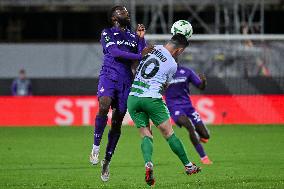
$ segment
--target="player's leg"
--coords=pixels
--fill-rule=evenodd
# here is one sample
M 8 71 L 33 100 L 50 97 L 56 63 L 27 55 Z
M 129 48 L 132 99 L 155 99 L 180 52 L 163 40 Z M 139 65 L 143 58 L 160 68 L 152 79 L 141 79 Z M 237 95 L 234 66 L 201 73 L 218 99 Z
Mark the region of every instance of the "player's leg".
M 112 122 L 111 127 L 108 134 L 108 145 L 107 143 L 105 158 L 103 162 L 101 177 L 103 181 L 107 181 L 109 178 L 109 166 L 112 156 L 113 155 L 119 140 L 121 133 L 121 128 L 122 122 L 127 110 L 127 101 L 130 90 L 131 84 L 132 83 L 127 80 L 123 80 L 115 83 L 115 97 L 112 104 L 113 111 L 112 114 Z
M 186 128 L 187 132 L 188 130 L 190 140 L 194 146 L 198 145 L 199 144 L 199 140 L 195 132 L 195 129 L 190 120 L 186 115 L 183 115 L 179 116 L 176 122 L 177 124 L 182 126 L 182 127 Z M 198 153 L 200 154 L 199 151 Z
M 100 145 L 101 140 L 104 130 L 106 126 L 108 117 L 107 116 L 112 102 L 112 98 L 107 96 L 104 96 L 99 98 L 99 108 L 98 113 L 96 116 L 95 123 L 94 140 L 94 144 L 98 146 Z
M 105 154 L 105 158 L 102 165 L 101 179 L 106 182 L 109 178 L 109 165 L 119 140 L 121 133 L 121 128 L 122 122 L 127 110 L 127 100 L 130 90 L 131 82 L 119 81 L 115 84 L 115 96 L 112 105 L 113 112 L 112 113 L 111 127 L 108 134 L 108 141 Z
M 99 110 L 97 115 L 96 116 L 95 121 L 94 136 L 94 140 L 93 147 L 90 158 L 90 162 L 94 165 L 95 165 L 99 162 L 99 158 L 100 144 L 107 122 L 108 117 L 107 116 L 112 100 L 111 98 L 106 96 L 107 97 L 100 97 L 99 100 Z
M 128 110 L 131 117 L 139 131 L 141 138 L 141 149 L 145 164 L 145 170 L 146 168 L 145 176 L 145 180 L 148 185 L 154 185 L 155 181 L 153 174 L 153 165 L 152 161 L 153 145 L 153 138 L 150 126 L 149 125 L 149 118 L 147 114 L 142 109 L 140 105 L 140 100 L 144 98 L 141 98 L 133 96 L 129 96 L 128 101 Z
M 194 174 L 199 172 L 201 171 L 200 167 L 197 166 L 193 163 L 189 161 L 183 145 L 181 141 L 175 134 L 172 128 L 172 126 L 169 119 L 165 121 L 158 126 L 159 129 L 162 134 L 167 141 L 171 149 L 178 157 L 185 167 L 185 170 L 188 175 Z
M 150 127 L 151 126 L 146 126 L 148 127 L 143 127 L 139 128 L 139 132 L 142 140 L 141 141 L 141 148 L 143 156 L 145 163 L 152 162 L 153 144 L 153 138 L 152 133 Z M 148 117 L 146 114 L 144 116 L 145 118 Z
M 104 181 L 108 181 L 110 176 L 109 167 L 111 160 L 120 137 L 121 133 L 121 127 L 125 112 L 122 113 L 120 112 L 115 108 L 114 107 L 112 114 L 112 120 L 111 127 L 108 134 L 108 142 L 106 147 L 105 158 L 106 159 L 102 160 L 102 164 L 101 179 Z
M 145 179 L 146 183 L 150 186 L 154 185 L 155 181 L 154 175 L 153 172 L 153 164 L 152 160 L 153 146 L 153 138 L 150 126 L 149 125 L 146 127 L 141 127 L 139 130 L 142 139 L 141 144 L 141 149 L 143 156 L 145 164 Z M 146 113 L 144 117 L 147 118 L 148 121 L 149 119 Z
M 199 122 L 195 125 L 195 129 L 198 134 L 200 137 L 200 141 L 204 143 L 207 143 L 210 137 L 209 131 L 206 126 L 201 120 L 200 122 Z
M 204 151 L 201 145 L 201 147 L 200 148 L 199 142 L 199 138 L 196 136 L 195 129 L 190 120 L 187 116 L 188 113 L 186 111 L 192 112 L 191 111 L 191 107 L 188 111 L 188 108 L 179 106 L 168 106 L 172 118 L 177 125 L 177 126 L 186 128 L 189 134 L 189 137 L 192 143 L 196 148 L 197 151 L 199 155 L 203 157 L 204 155 Z
M 108 134 L 108 143 L 106 149 L 105 160 L 110 161 L 111 161 L 112 155 L 113 155 L 117 144 L 121 134 L 121 127 L 123 119 L 125 115 L 125 112 L 122 113 L 118 111 L 119 110 L 115 108 L 114 110 L 113 108 L 112 114 L 111 127 Z
M 107 124 L 108 116 L 107 116 L 111 105 L 112 103 L 112 98 L 114 95 L 114 82 L 110 80 L 107 77 L 103 76 L 100 79 L 98 87 L 99 107 L 99 109 L 95 119 L 94 137 L 94 141 L 92 151 L 90 157 L 90 162 L 94 165 L 98 163 L 99 162 L 99 158 L 100 144 L 105 128 Z
M 112 156 L 113 155 L 118 142 L 121 134 L 121 125 L 127 110 L 127 103 L 129 92 L 130 92 L 131 82 L 127 81 L 118 81 L 115 86 L 115 100 L 113 100 L 112 108 L 113 108 L 111 124 L 111 127 L 108 134 L 108 143 L 106 149 L 105 159 L 106 161 L 110 161 Z
M 189 137 L 192 143 L 195 148 L 201 159 L 206 157 L 206 154 L 202 145 L 203 144 L 200 144 L 199 140 L 195 132 L 195 129 L 188 117 L 186 115 L 182 115 L 178 117 L 177 124 L 181 125 L 186 128 L 189 134 Z
M 194 146 L 200 157 L 202 163 L 204 164 L 208 164 L 208 165 L 213 163 L 206 154 L 202 145 L 200 142 L 207 142 L 209 138 L 209 134 L 208 130 L 201 119 L 201 118 L 198 113 L 194 109 L 191 111 L 189 111 L 188 117 L 186 117 L 183 124 L 188 129 L 190 136 L 192 142 Z M 187 123 L 190 123 L 194 125 L 194 133 L 191 128 L 190 130 L 189 128 L 189 124 Z M 192 137 L 196 136 L 194 137 L 196 138 L 193 142 Z M 199 143 L 196 143 L 196 139 L 197 141 Z M 197 137 L 198 135 L 198 139 Z
M 188 174 L 192 174 L 196 173 L 200 171 L 200 168 L 195 165 L 189 161 L 183 145 L 179 138 L 175 135 L 174 131 L 170 122 L 170 117 L 169 112 L 167 108 L 162 99 L 153 99 L 151 103 L 150 103 L 148 107 L 146 103 L 145 108 L 149 109 L 148 110 L 148 113 L 150 117 L 150 118 L 160 131 L 163 136 L 167 141 L 169 145 L 172 150 L 178 157 L 181 161 L 185 167 L 187 175 Z

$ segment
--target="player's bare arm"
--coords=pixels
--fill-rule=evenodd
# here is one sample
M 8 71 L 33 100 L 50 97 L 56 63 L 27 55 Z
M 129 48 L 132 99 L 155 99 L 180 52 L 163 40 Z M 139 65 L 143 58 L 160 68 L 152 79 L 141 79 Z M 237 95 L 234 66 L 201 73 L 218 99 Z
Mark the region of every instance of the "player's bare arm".
M 198 87 L 200 90 L 204 90 L 206 88 L 207 84 L 207 80 L 205 75 L 203 74 L 199 74 L 199 76 L 202 82 Z
M 141 51 L 142 57 L 143 57 L 149 53 L 152 52 L 153 48 L 154 50 L 154 45 L 150 45 L 146 47 L 142 50 L 142 53 Z M 134 76 L 136 73 L 136 68 L 138 67 L 139 63 L 139 61 L 137 60 L 133 60 L 132 62 L 131 69 Z
M 143 57 L 149 53 L 153 51 L 154 47 L 154 45 L 150 45 L 146 47 L 142 50 L 142 53 L 141 51 L 142 57 Z

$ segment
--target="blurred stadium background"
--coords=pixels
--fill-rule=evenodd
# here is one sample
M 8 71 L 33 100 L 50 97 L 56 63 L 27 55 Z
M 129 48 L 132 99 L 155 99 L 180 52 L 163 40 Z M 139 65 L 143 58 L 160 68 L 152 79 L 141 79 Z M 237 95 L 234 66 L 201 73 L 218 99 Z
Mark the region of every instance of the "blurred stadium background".
M 133 28 L 138 22 L 146 25 L 148 34 L 146 38 L 148 42 L 153 44 L 162 43 L 170 37 L 169 30 L 173 22 L 179 19 L 187 19 L 193 24 L 194 32 L 189 47 L 179 61 L 185 65 L 193 68 L 198 72 L 207 74 L 208 80 L 208 88 L 201 94 L 193 88 L 194 102 L 207 123 L 216 124 L 279 124 L 284 123 L 284 99 L 283 95 L 284 87 L 284 25 L 278 20 L 284 16 L 284 6 L 282 0 L 241 0 L 233 1 L 227 0 L 203 1 L 193 0 L 189 1 L 183 0 L 131 1 L 115 0 L 0 0 L 0 96 L 1 109 L 0 120 L 0 125 L 18 126 L 25 125 L 90 125 L 97 109 L 96 97 L 98 78 L 101 65 L 102 51 L 99 43 L 100 31 L 107 26 L 107 12 L 114 4 L 124 4 L 131 13 Z M 26 71 L 32 82 L 33 97 L 25 98 L 11 98 L 11 84 L 17 73 L 23 67 Z M 125 123 L 131 123 L 128 116 Z M 13 109 L 11 104 L 20 108 Z
M 203 120 L 209 126 L 211 137 L 209 143 L 205 145 L 206 151 L 215 164 L 208 167 L 204 166 L 201 174 L 189 178 L 182 175 L 182 171 L 179 163 L 155 128 L 153 130 L 155 137 L 154 145 L 157 179 L 156 188 L 284 188 L 284 153 L 283 149 L 284 141 L 284 52 L 284 0 L 109 0 L 0 0 L 0 188 L 47 188 L 145 188 L 143 162 L 139 148 L 140 142 L 136 129 L 127 126 L 123 128 L 122 135 L 111 166 L 111 179 L 107 184 L 100 181 L 100 167 L 90 167 L 88 160 L 93 138 L 93 127 L 51 127 L 55 126 L 73 126 L 93 125 L 98 106 L 96 95 L 99 71 L 101 67 L 102 51 L 99 41 L 101 30 L 107 26 L 107 11 L 116 4 L 125 5 L 131 14 L 133 28 L 138 23 L 146 24 L 147 31 L 146 41 L 153 44 L 163 43 L 170 37 L 169 30 L 174 21 L 181 19 L 189 20 L 193 24 L 194 34 L 190 41 L 190 46 L 179 60 L 183 65 L 193 68 L 196 72 L 205 73 L 208 78 L 208 87 L 202 92 L 192 88 L 192 99 Z M 11 86 L 13 79 L 17 77 L 20 69 L 25 69 L 32 83 L 32 96 L 24 97 L 11 96 Z M 188 139 L 188 135 L 184 130 L 174 127 L 175 131 L 181 138 L 192 160 L 199 164 L 199 159 Z M 134 124 L 127 114 L 123 124 L 128 125 Z M 105 133 L 101 150 L 105 147 L 107 138 Z

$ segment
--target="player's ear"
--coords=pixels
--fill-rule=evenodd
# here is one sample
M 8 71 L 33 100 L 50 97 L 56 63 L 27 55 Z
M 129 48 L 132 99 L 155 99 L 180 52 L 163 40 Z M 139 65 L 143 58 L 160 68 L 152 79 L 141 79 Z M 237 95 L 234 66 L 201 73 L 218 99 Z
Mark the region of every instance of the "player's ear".
M 173 56 L 174 58 L 179 56 L 181 53 L 182 55 L 182 53 L 184 50 L 184 48 L 176 48 L 173 53 Z
M 117 22 L 117 18 L 114 16 L 111 17 L 111 22 L 113 23 Z
M 173 58 L 177 58 L 178 56 L 178 49 L 174 49 L 172 54 Z
M 178 48 L 179 53 L 182 54 L 185 49 L 186 48 Z

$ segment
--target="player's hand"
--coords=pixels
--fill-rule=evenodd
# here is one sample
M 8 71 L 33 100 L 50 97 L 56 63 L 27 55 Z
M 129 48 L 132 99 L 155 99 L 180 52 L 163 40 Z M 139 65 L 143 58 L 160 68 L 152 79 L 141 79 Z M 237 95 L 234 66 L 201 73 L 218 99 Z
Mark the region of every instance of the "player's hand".
M 141 51 L 142 57 L 143 57 L 149 53 L 154 49 L 154 46 L 152 45 L 150 45 L 146 47 L 142 50 L 142 53 Z
M 199 74 L 199 76 L 201 80 L 206 82 L 207 80 L 205 75 L 203 74 Z
M 144 38 L 144 36 L 146 32 L 145 26 L 142 24 L 138 24 L 137 27 L 136 31 L 137 35 L 141 38 Z
M 207 80 L 205 75 L 203 74 L 199 74 L 199 78 L 200 78 L 202 82 L 200 86 L 199 85 L 199 89 L 204 90 L 207 85 Z
M 139 63 L 139 61 L 137 60 L 133 60 L 132 62 L 131 69 L 134 76 L 135 76 L 137 67 L 138 67 Z

